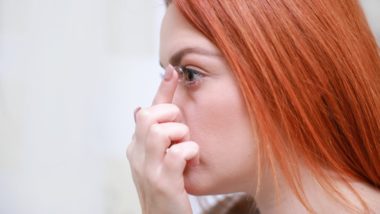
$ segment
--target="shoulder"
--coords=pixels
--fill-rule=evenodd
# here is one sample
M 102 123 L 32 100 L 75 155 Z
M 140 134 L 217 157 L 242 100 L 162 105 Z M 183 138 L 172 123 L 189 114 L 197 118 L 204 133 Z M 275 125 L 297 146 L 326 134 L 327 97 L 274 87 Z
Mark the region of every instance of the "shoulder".
M 367 204 L 370 209 L 376 213 L 380 213 L 380 189 L 363 183 L 354 183 L 353 186 L 359 193 Z

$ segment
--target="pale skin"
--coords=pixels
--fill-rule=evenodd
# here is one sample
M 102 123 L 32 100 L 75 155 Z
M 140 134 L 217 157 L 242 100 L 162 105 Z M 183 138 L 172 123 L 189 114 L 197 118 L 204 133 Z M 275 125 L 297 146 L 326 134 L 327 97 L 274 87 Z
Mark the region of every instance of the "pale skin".
M 192 213 L 187 194 L 203 195 L 237 192 L 255 193 L 257 172 L 256 157 L 256 141 L 253 134 L 245 105 L 237 83 L 233 75 L 217 47 L 193 27 L 186 20 L 174 6 L 170 4 L 163 21 L 161 30 L 160 51 L 161 65 L 166 68 L 165 76 L 162 81 L 150 107 L 139 109 L 135 112 L 136 129 L 132 141 L 128 147 L 127 154 L 133 177 L 139 196 L 142 212 L 146 214 Z M 279 176 L 281 198 L 276 199 L 273 183 L 273 179 L 270 174 L 263 174 L 262 190 L 255 198 L 262 213 L 308 213 Z M 334 210 L 342 211 L 342 207 L 329 198 L 326 193 L 317 187 L 312 177 L 307 175 L 303 177 L 305 192 L 314 207 L 321 213 Z M 362 184 L 357 184 L 358 188 L 364 197 L 375 198 L 375 202 L 368 201 L 374 210 L 380 210 L 376 202 L 380 200 L 378 192 Z M 183 66 L 189 70 L 180 75 L 172 66 Z

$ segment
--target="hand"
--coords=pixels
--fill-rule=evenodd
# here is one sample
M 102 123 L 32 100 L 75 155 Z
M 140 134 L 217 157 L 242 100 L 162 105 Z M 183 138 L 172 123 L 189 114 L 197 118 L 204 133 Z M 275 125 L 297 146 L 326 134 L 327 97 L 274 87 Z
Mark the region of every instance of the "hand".
M 151 107 L 137 110 L 135 113 L 136 129 L 131 142 L 127 150 L 127 156 L 130 163 L 133 178 L 139 197 L 143 214 L 162 214 L 179 213 L 183 214 L 192 213 L 188 195 L 184 187 L 184 182 L 183 173 L 187 163 L 195 164 L 199 163 L 199 147 L 195 142 L 189 141 L 189 128 L 184 124 L 179 122 L 182 117 L 180 109 L 176 105 L 172 104 L 173 97 L 178 83 L 178 75 L 170 64 L 166 70 L 165 77 L 161 83 Z

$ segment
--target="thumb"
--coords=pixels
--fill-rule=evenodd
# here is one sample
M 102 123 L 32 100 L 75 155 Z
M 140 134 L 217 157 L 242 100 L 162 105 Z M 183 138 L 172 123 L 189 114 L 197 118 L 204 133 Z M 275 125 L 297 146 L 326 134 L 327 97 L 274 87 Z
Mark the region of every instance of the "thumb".
M 189 167 L 194 165 L 195 164 L 199 164 L 199 148 L 198 144 L 192 141 L 184 141 L 186 142 L 177 143 L 172 145 L 167 151 L 163 163 L 164 161 L 164 171 L 169 175 L 176 177 L 183 177 L 183 173 L 187 164 L 188 163 L 193 165 L 189 165 Z

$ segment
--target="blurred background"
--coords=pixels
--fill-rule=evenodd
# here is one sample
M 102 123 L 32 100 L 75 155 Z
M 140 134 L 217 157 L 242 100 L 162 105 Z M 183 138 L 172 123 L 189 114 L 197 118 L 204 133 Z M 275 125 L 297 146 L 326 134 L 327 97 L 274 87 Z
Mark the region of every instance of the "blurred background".
M 160 22 L 165 11 L 164 3 L 159 0 L 0 0 L 0 214 L 68 214 L 140 214 L 138 200 L 129 170 L 128 162 L 125 157 L 125 151 L 131 137 L 134 126 L 132 112 L 136 106 L 148 106 L 158 86 L 162 70 L 158 64 L 158 49 Z M 362 2 L 372 28 L 380 42 L 380 0 L 363 0 Z

